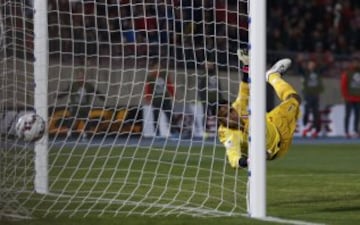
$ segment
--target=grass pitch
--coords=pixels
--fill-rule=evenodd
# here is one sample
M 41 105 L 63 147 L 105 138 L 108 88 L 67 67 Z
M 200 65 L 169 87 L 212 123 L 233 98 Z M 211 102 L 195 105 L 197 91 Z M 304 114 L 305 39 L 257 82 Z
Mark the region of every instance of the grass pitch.
M 292 220 L 325 224 L 358 224 L 360 220 L 360 145 L 356 144 L 299 144 L 293 145 L 288 155 L 282 159 L 268 162 L 267 179 L 267 215 L 288 220 Z M 161 216 L 157 217 L 134 215 L 128 216 L 124 215 L 112 216 L 107 215 L 99 216 L 94 216 L 90 214 L 85 217 L 74 214 L 72 217 L 54 216 L 50 214 L 44 218 L 18 221 L 0 221 L 0 224 L 18 225 L 23 224 L 35 225 L 50 224 L 102 225 L 123 224 L 129 225 L 174 224 L 205 224 L 209 225 L 245 224 L 279 224 L 279 222 L 267 222 L 255 220 L 241 216 L 206 218 L 200 218 L 188 216 Z M 91 171 L 81 171 L 89 176 L 93 176 Z M 237 175 L 246 177 L 246 171 L 242 171 Z M 75 180 L 77 174 L 71 174 Z M 94 208 L 98 205 L 89 205 Z M 58 204 L 67 204 L 63 202 Z

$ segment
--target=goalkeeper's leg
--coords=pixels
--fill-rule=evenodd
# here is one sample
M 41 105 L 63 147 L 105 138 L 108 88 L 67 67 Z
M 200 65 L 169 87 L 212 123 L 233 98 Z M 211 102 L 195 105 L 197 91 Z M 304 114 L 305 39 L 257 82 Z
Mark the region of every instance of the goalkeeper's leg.
M 289 68 L 291 64 L 291 60 L 287 58 L 278 61 L 267 71 L 266 76 L 267 81 L 272 85 L 279 98 L 280 98 L 282 102 L 292 97 L 296 99 L 300 106 L 301 102 L 301 98 L 300 97 L 291 85 L 286 82 L 286 81 L 282 79 L 282 74 Z M 248 71 L 249 59 L 248 51 L 243 49 L 238 49 L 237 52 L 238 58 L 241 63 L 241 67 L 243 72 L 246 76 L 248 75 Z
M 270 112 L 268 113 L 268 117 L 272 120 L 275 125 L 280 133 L 281 138 L 280 145 L 280 150 L 276 153 L 276 157 L 280 157 L 286 154 L 291 144 L 294 132 L 295 132 L 297 121 L 299 114 L 299 107 L 301 103 L 301 99 L 300 97 L 292 86 L 284 80 L 282 79 L 282 75 L 289 67 L 291 63 L 291 59 L 282 59 L 277 62 L 271 69 L 267 71 L 266 76 L 267 80 L 273 87 L 275 91 L 279 97 L 281 99 L 282 103 L 276 107 Z
M 292 86 L 282 78 L 283 73 L 289 68 L 291 64 L 291 60 L 289 59 L 281 59 L 273 65 L 273 67 L 267 71 L 266 76 L 267 81 L 271 84 L 281 101 L 284 101 L 290 98 L 295 98 L 300 105 L 301 101 L 301 98 Z

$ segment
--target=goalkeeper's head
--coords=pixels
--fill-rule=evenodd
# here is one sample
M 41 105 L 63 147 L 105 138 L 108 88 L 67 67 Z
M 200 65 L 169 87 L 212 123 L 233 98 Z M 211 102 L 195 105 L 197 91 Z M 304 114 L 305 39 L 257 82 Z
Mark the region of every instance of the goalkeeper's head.
M 242 126 L 241 120 L 236 110 L 228 104 L 220 103 L 222 104 L 219 104 L 217 116 L 218 116 L 218 124 L 231 129 L 240 129 Z

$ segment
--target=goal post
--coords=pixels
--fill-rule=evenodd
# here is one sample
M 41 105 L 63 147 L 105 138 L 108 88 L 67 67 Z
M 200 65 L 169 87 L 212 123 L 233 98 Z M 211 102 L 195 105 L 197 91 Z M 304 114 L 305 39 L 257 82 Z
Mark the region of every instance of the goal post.
M 47 1 L 34 1 L 34 108 L 37 114 L 38 114 L 46 121 L 48 121 L 48 57 L 48 24 L 47 17 L 48 13 L 47 6 Z M 35 143 L 35 176 L 34 187 L 36 192 L 43 194 L 48 194 L 48 132 L 45 133 L 41 140 L 40 140 Z
M 28 5 L 28 1 L 5 0 L 0 3 L 2 35 L 0 79 L 1 83 L 0 168 L 0 196 L 5 196 L 6 201 L 0 199 L 0 217 L 8 212 L 8 202 L 15 202 L 11 206 L 13 212 L 31 217 L 149 215 L 187 215 L 204 217 L 225 216 L 245 216 L 249 211 L 246 207 L 247 182 L 247 170 L 234 170 L 228 165 L 224 147 L 217 138 L 217 102 L 232 102 L 236 99 L 241 78 L 240 64 L 236 55 L 237 48 L 248 46 L 248 1 L 170 1 L 166 0 L 154 1 L 89 1 L 35 0 L 33 5 Z M 22 112 L 33 108 L 48 124 L 48 133 L 37 144 L 25 143 L 14 136 L 14 122 Z M 262 65 L 263 50 L 260 41 L 251 41 L 251 69 Z M 251 74 L 263 74 L 254 78 L 252 85 L 265 77 L 261 67 L 259 72 L 251 70 Z M 251 179 L 255 179 L 258 169 L 250 167 Z M 254 209 L 260 206 L 251 209 L 251 216 L 263 216 Z M 251 164 L 258 164 L 255 157 L 251 157 Z M 254 99 L 258 98 L 258 93 L 252 93 Z M 250 194 L 250 202 L 256 201 Z
M 265 154 L 266 150 L 265 145 L 266 142 L 265 137 L 265 126 L 266 100 L 265 96 L 266 90 L 265 82 L 266 60 L 266 1 L 258 0 L 251 0 L 249 13 L 250 17 L 249 42 L 251 58 L 250 63 L 250 75 L 251 79 L 250 98 L 250 110 L 251 114 L 250 121 L 250 139 L 249 150 L 250 154 L 249 177 L 249 213 L 251 217 L 258 218 L 262 218 L 266 217 L 266 163 Z

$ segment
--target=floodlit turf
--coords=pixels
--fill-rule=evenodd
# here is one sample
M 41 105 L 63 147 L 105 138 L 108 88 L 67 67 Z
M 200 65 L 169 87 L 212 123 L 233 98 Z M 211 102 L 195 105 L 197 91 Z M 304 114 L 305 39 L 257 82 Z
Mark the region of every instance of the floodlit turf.
M 345 145 L 337 144 L 333 145 L 295 145 L 289 155 L 280 161 L 275 161 L 268 164 L 268 181 L 267 185 L 268 195 L 268 214 L 273 216 L 333 224 L 358 224 L 360 220 L 360 145 Z
M 267 179 L 267 215 L 288 220 L 292 220 L 326 224 L 358 224 L 360 220 L 360 145 L 322 144 L 311 145 L 309 144 L 294 145 L 289 153 L 284 159 L 268 162 Z M 95 217 L 89 214 L 86 218 L 75 216 L 71 218 L 65 218 L 61 216 L 56 218 L 49 216 L 45 218 L 15 222 L 5 221 L 0 221 L 0 224 L 18 225 L 23 224 L 35 225 L 36 224 L 48 224 L 55 225 L 59 224 L 94 225 L 101 225 L 124 224 L 129 225 L 142 224 L 146 225 L 157 224 L 187 224 L 205 224 L 209 225 L 216 224 L 279 224 L 277 221 L 272 223 L 254 220 L 244 217 L 199 218 L 186 216 L 163 216 L 159 217 L 139 216 L 135 215 L 129 216 L 122 215 L 116 216 L 107 216 Z M 242 171 L 238 176 L 246 176 L 246 172 Z

